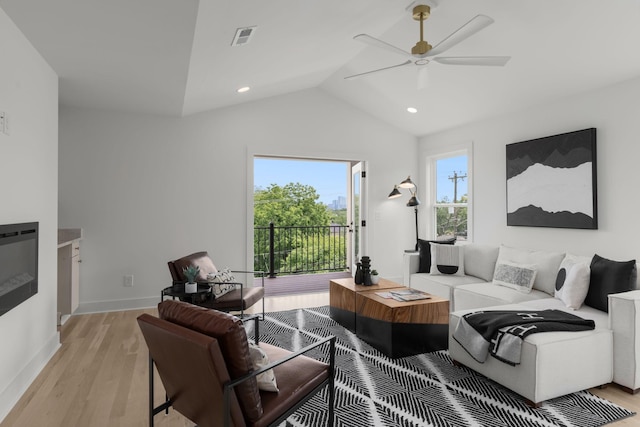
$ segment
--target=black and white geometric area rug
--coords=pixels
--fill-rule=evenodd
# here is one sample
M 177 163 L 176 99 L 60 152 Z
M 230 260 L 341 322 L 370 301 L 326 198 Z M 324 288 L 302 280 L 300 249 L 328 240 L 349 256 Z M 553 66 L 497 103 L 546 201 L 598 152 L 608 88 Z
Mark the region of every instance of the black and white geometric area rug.
M 260 322 L 260 340 L 290 350 L 297 350 L 329 335 L 336 335 L 335 415 L 337 427 L 407 426 L 470 427 L 484 426 L 491 427 L 556 427 L 560 426 L 591 427 L 600 426 L 634 415 L 634 413 L 585 391 L 547 401 L 537 409 L 530 408 L 520 396 L 469 369 L 454 366 L 446 351 L 442 351 L 395 359 L 390 359 L 329 318 L 329 307 L 324 307 L 268 313 L 264 322 Z M 325 390 L 304 405 L 281 426 L 290 427 L 325 427 L 327 420 L 327 394 Z M 306 353 L 312 357 L 327 361 L 326 350 Z M 247 322 L 248 334 L 252 337 L 253 322 Z

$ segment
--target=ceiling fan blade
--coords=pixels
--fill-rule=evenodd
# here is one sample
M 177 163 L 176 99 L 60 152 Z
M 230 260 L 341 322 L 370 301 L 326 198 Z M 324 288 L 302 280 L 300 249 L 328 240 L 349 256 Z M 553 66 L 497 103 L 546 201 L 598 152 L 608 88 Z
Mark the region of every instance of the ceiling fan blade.
M 432 61 L 448 65 L 465 65 L 488 66 L 504 66 L 512 58 L 509 56 L 480 56 L 476 57 L 443 57 L 433 58 Z
M 361 34 L 354 36 L 354 40 L 356 40 L 372 46 L 386 50 L 401 55 L 405 57 L 411 57 L 411 54 L 397 47 L 383 41 L 370 36 L 366 34 Z
M 410 60 L 408 60 L 404 62 L 403 63 L 383 68 L 370 71 L 353 75 L 343 78 L 347 80 L 351 79 L 356 78 L 370 74 L 388 70 L 400 67 L 411 64 L 413 62 Z
M 493 19 L 485 15 L 477 15 L 461 27 L 448 36 L 430 50 L 427 54 L 427 56 L 432 56 L 440 54 L 457 44 L 468 38 L 493 23 Z

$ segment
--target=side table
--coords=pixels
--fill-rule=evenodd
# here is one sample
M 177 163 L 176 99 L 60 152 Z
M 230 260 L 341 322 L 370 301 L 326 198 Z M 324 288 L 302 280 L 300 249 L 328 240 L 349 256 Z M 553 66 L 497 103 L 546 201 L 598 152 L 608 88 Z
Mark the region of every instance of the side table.
M 210 298 L 212 291 L 211 286 L 207 284 L 198 284 L 198 288 L 197 292 L 193 293 L 186 293 L 184 284 L 177 284 L 164 288 L 161 292 L 161 301 L 163 301 L 165 296 L 169 296 L 173 299 L 178 298 L 182 301 L 186 301 L 191 303 L 197 305 L 197 303 Z

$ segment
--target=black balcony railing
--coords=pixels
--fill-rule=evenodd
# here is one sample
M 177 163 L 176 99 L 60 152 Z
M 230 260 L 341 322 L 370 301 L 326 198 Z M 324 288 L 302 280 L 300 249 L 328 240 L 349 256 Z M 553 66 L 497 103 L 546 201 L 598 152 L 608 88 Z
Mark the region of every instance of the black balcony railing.
M 325 272 L 344 271 L 348 270 L 347 259 L 347 240 L 349 227 L 340 225 L 318 226 L 276 226 L 272 223 L 267 227 L 254 227 L 254 269 L 261 271 L 269 271 L 269 276 Z

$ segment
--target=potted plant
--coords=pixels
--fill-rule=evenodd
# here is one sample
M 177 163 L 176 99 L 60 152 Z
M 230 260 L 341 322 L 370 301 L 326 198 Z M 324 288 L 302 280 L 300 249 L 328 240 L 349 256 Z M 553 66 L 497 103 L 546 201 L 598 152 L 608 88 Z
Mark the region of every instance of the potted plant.
M 378 270 L 373 269 L 370 274 L 371 274 L 371 281 L 372 285 L 377 285 L 380 279 L 379 274 L 377 271 Z
M 190 265 L 182 269 L 183 273 L 187 280 L 187 283 L 185 283 L 185 293 L 196 293 L 198 286 L 196 282 L 196 278 L 200 272 L 199 266 Z

